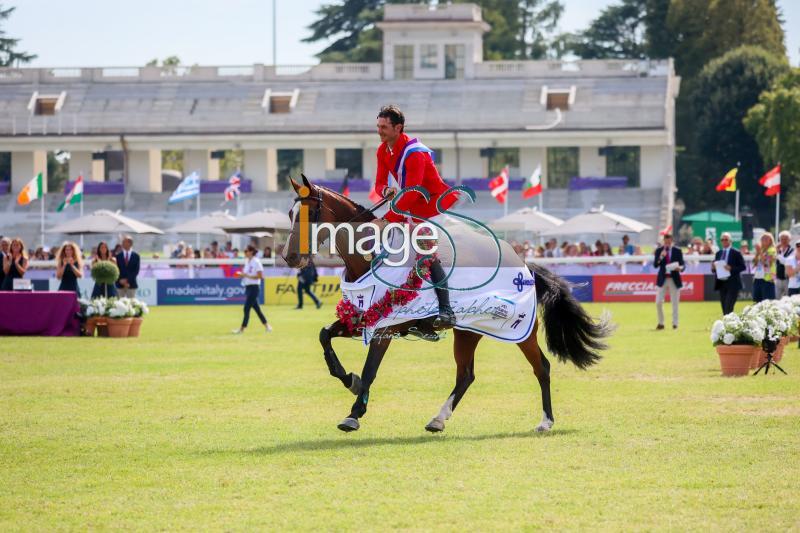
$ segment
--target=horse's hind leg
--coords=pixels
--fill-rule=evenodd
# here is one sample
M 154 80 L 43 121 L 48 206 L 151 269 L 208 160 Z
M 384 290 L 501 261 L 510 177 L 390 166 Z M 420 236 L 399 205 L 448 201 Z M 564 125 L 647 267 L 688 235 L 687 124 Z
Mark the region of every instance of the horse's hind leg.
M 540 424 L 536 427 L 536 431 L 542 432 L 550 430 L 554 423 L 554 419 L 552 410 L 550 388 L 550 364 L 544 355 L 538 343 L 537 335 L 538 327 L 538 318 L 530 336 L 525 340 L 517 344 L 518 345 L 532 366 L 540 386 L 542 395 L 543 414 L 543 418 Z
M 323 348 L 325 360 L 331 375 L 341 381 L 345 387 L 349 389 L 353 394 L 357 394 L 360 388 L 361 380 L 357 374 L 347 373 L 338 358 L 332 346 L 331 339 L 338 337 L 345 337 L 349 335 L 346 328 L 341 322 L 337 321 L 321 329 L 319 336 L 319 340 Z
M 425 430 L 432 432 L 439 432 L 444 430 L 445 421 L 449 419 L 452 413 L 469 387 L 475 381 L 474 366 L 474 356 L 476 347 L 482 336 L 476 333 L 462 330 L 454 330 L 454 355 L 457 366 L 455 386 L 448 398 L 441 408 L 438 414 L 426 425 Z

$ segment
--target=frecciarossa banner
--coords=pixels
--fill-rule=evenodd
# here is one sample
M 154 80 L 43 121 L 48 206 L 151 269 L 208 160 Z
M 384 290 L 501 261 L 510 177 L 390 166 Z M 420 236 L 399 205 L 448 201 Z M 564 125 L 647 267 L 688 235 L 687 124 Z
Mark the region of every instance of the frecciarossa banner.
M 654 302 L 657 293 L 656 276 L 652 274 L 644 274 L 642 275 L 594 275 L 592 282 L 593 302 Z M 684 274 L 682 278 L 683 285 L 680 292 L 680 300 L 685 301 L 704 301 L 704 276 L 700 274 Z M 667 301 L 669 301 L 669 294 L 667 290 Z

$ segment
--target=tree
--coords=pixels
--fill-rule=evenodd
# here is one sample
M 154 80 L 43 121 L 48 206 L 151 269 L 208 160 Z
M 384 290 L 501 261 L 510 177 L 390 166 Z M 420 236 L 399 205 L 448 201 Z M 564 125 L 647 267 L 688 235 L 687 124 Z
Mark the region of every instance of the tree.
M 11 38 L 6 36 L 6 32 L 0 29 L 0 67 L 8 67 L 31 62 L 37 55 L 15 50 L 20 40 L 20 39 Z M 14 7 L 3 8 L 3 4 L 0 4 L 0 22 L 7 20 L 16 8 Z
M 484 37 L 484 57 L 489 60 L 508 59 L 535 59 L 547 57 L 558 57 L 564 51 L 563 38 L 555 32 L 564 7 L 560 0 L 479 0 L 475 2 L 482 7 L 484 20 L 492 27 Z M 344 61 L 377 62 L 382 60 L 382 37 L 375 24 L 382 19 L 384 5 L 392 3 L 431 3 L 430 0 L 349 0 L 339 3 L 325 4 L 316 11 L 318 19 L 309 26 L 311 33 L 303 42 L 333 41 L 317 55 L 324 62 Z M 469 0 L 456 0 L 457 4 Z
M 645 28 L 645 39 L 647 47 L 647 56 L 654 59 L 662 59 L 671 57 L 675 44 L 675 40 L 672 29 L 668 27 L 668 18 L 671 0 L 646 0 L 646 6 L 644 18 Z
M 611 5 L 603 10 L 598 18 L 591 23 L 588 29 L 578 33 L 572 46 L 572 50 L 579 56 L 586 59 L 611 58 L 618 58 L 622 59 L 631 58 L 639 59 L 647 57 L 646 30 L 645 26 L 647 6 L 647 0 L 623 0 L 620 4 Z
M 744 124 L 747 130 L 756 140 L 762 158 L 769 167 L 777 163 L 781 163 L 784 212 L 787 219 L 800 218 L 800 188 L 796 179 L 800 176 L 800 68 L 796 68 L 776 81 L 771 89 L 761 94 L 757 104 L 749 110 L 744 120 Z
M 693 153 L 702 155 L 697 175 L 689 176 L 684 175 L 679 185 L 683 197 L 696 205 L 704 203 L 708 206 L 724 201 L 714 189 L 717 180 L 729 169 L 741 163 L 737 184 L 745 201 L 753 201 L 752 208 L 763 211 L 768 207 L 756 178 L 763 173 L 764 168 L 756 140 L 745 130 L 743 119 L 752 106 L 758 102 L 760 94 L 771 87 L 774 81 L 789 69 L 785 58 L 776 56 L 756 47 L 745 46 L 735 49 L 712 61 L 702 70 L 695 81 L 690 103 L 694 120 L 694 136 Z

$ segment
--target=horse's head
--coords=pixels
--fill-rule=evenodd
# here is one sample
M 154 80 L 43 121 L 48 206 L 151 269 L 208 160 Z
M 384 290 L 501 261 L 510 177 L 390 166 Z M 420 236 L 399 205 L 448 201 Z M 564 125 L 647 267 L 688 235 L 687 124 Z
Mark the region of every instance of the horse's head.
M 290 179 L 291 185 L 297 195 L 289 214 L 291 225 L 290 235 L 283 250 L 282 257 L 291 268 L 302 268 L 307 264 L 310 256 L 311 238 L 313 234 L 312 225 L 316 224 L 353 222 L 364 209 L 345 197 L 326 188 L 313 184 L 302 174 L 302 184 Z M 317 246 L 321 245 L 331 234 L 327 231 L 320 231 L 317 235 Z M 308 244 L 308 249 L 301 252 L 300 245 L 304 239 Z M 305 224 L 301 221 L 305 215 Z M 371 214 L 367 218 L 374 218 Z

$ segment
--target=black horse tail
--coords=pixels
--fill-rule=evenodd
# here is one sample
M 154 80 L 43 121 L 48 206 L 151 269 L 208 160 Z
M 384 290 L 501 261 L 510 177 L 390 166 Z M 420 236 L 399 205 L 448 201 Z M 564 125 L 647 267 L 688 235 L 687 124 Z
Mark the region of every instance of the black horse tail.
M 584 369 L 599 362 L 601 356 L 598 352 L 607 348 L 604 339 L 612 333 L 613 327 L 606 316 L 597 321 L 591 318 L 571 293 L 570 286 L 565 280 L 539 265 L 534 265 L 531 269 L 535 276 L 536 295 L 542 311 L 542 317 L 545 330 L 548 350 L 557 356 L 561 362 L 570 361 L 579 368 Z

